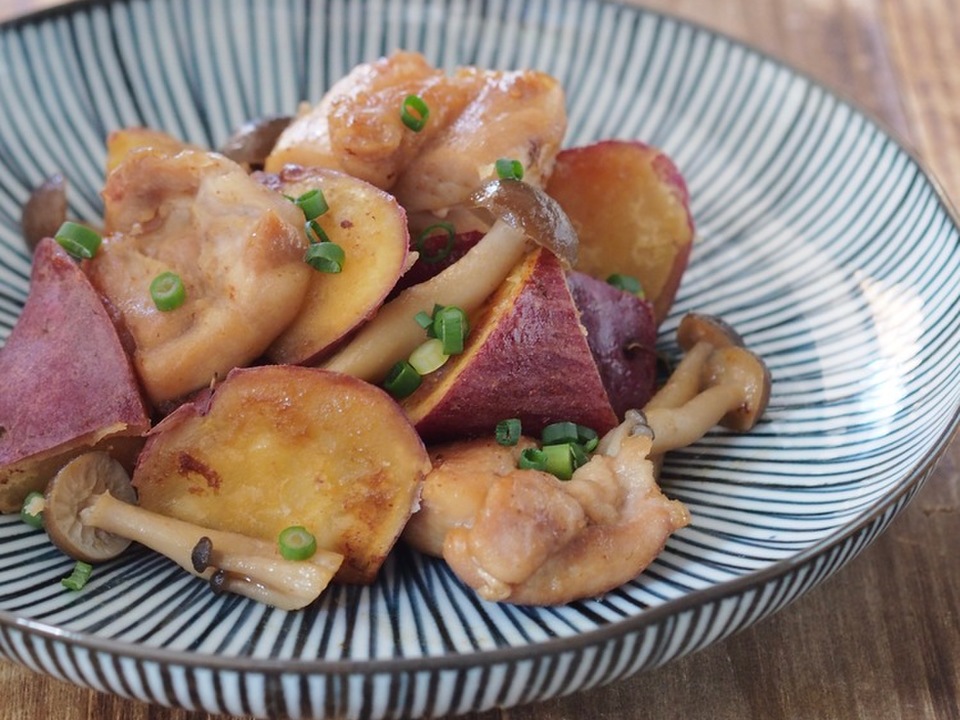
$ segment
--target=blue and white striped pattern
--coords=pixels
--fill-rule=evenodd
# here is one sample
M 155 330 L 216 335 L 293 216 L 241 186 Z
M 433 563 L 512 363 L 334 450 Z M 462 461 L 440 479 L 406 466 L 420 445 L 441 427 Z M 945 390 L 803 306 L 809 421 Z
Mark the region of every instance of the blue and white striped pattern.
M 960 401 L 960 243 L 952 214 L 910 155 L 860 112 L 797 73 L 735 42 L 664 16 L 593 0 L 121 0 L 84 4 L 0 28 L 0 338 L 11 329 L 27 291 L 30 258 L 19 243 L 19 210 L 31 189 L 54 170 L 69 176 L 72 215 L 96 220 L 106 132 L 123 125 L 148 124 L 204 145 L 217 145 L 245 118 L 292 111 L 300 99 L 316 100 L 328 85 L 355 65 L 397 48 L 420 49 L 441 66 L 537 67 L 558 76 L 569 93 L 570 145 L 606 137 L 637 138 L 667 150 L 687 177 L 700 236 L 674 312 L 663 328 L 663 348 L 672 352 L 675 321 L 689 308 L 721 315 L 767 360 L 775 381 L 765 421 L 749 436 L 717 432 L 671 457 L 663 470 L 666 492 L 687 502 L 694 518 L 643 576 L 601 599 L 536 610 L 481 602 L 440 563 L 400 548 L 371 588 L 333 587 L 314 608 L 290 615 L 232 597 L 217 598 L 162 558 L 138 550 L 98 570 L 82 594 L 70 594 L 58 586 L 72 564 L 15 517 L 0 518 L 0 653 L 39 671 L 121 695 L 206 711 L 265 716 L 371 718 L 434 716 L 528 702 L 602 684 L 656 666 L 711 644 L 777 610 L 841 567 L 888 525 L 926 478 L 957 424 Z

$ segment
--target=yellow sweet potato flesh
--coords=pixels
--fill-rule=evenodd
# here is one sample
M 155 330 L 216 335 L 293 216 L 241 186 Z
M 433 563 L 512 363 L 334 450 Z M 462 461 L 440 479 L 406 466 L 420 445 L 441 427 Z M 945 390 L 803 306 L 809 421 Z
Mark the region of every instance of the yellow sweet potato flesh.
M 208 400 L 182 406 L 153 429 L 132 478 L 144 508 L 204 526 L 274 541 L 283 529 L 300 524 L 316 536 L 319 548 L 338 552 L 346 557 L 337 576 L 338 581 L 361 583 L 371 582 L 419 500 L 420 483 L 430 466 L 423 444 L 396 404 L 382 391 L 355 378 L 318 369 L 292 366 L 265 366 L 233 371 Z

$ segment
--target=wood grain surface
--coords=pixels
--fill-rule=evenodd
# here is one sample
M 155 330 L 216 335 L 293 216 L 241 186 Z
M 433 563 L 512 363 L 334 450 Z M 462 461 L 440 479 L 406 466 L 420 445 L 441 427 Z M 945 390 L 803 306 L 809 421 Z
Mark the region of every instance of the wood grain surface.
M 464 716 L 469 720 L 571 720 L 796 718 L 801 719 L 960 720 L 960 560 L 956 557 L 960 535 L 960 443 L 955 439 L 926 486 L 886 533 L 842 571 L 780 613 L 727 640 L 666 667 L 606 687 L 531 706 Z M 670 12 L 743 40 L 795 66 L 860 105 L 894 132 L 938 178 L 948 197 L 960 199 L 960 15 L 955 0 L 643 0 L 646 6 Z M 151 706 L 81 689 L 0 661 L 0 720 L 103 720 L 205 720 L 216 716 Z M 0 0 L 0 20 L 55 3 L 48 0 Z

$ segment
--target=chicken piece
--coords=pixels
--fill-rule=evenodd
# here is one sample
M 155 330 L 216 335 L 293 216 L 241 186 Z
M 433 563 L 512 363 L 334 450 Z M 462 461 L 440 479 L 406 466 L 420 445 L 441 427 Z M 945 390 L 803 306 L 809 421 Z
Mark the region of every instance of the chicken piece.
M 85 264 L 85 271 L 110 308 L 123 336 L 130 341 L 133 361 L 147 395 L 158 408 L 225 376 L 231 368 L 254 361 L 299 311 L 313 269 L 302 260 L 307 246 L 301 211 L 294 204 L 250 178 L 240 166 L 217 154 L 188 150 L 174 154 L 148 149 L 133 152 L 108 177 L 103 191 L 107 234 L 96 257 Z M 149 293 L 152 280 L 167 270 L 181 276 L 187 294 L 184 303 L 175 310 L 161 312 Z
M 464 202 L 472 192 L 484 182 L 497 177 L 495 163 L 499 158 L 518 159 L 524 167 L 523 181 L 542 187 L 551 171 L 566 130 L 565 96 L 559 83 L 548 75 L 536 71 L 490 72 L 481 73 L 484 81 L 477 94 L 451 124 L 433 137 L 405 167 L 392 191 L 409 213 L 425 210 L 440 211 Z
M 280 136 L 265 163 L 266 172 L 279 172 L 287 164 L 323 167 L 340 170 L 387 190 L 395 184 L 402 170 L 424 145 L 456 117 L 476 91 L 479 79 L 469 72 L 451 78 L 429 65 L 422 55 L 409 52 L 399 52 L 373 63 L 359 65 L 332 86 L 316 106 L 301 113 Z M 429 118 L 421 131 L 415 132 L 405 126 L 401 118 L 401 109 L 406 97 L 412 94 L 421 97 L 429 109 Z
M 657 484 L 649 455 L 652 438 L 639 413 L 631 411 L 623 423 L 608 433 L 589 462 L 576 470 L 571 480 L 564 482 L 547 473 L 515 468 L 521 447 L 504 449 L 491 440 L 463 441 L 433 450 L 434 468 L 425 480 L 420 510 L 409 521 L 403 537 L 420 551 L 443 557 L 456 574 L 486 599 L 521 604 L 559 604 L 599 595 L 637 576 L 660 553 L 669 535 L 690 522 L 686 507 L 665 497 Z
M 332 87 L 315 107 L 305 111 L 282 133 L 264 167 L 269 172 L 278 172 L 287 164 L 326 167 L 341 170 L 392 192 L 409 212 L 426 211 L 441 213 L 461 203 L 484 181 L 496 177 L 495 164 L 499 158 L 517 159 L 524 165 L 524 180 L 541 186 L 551 169 L 567 126 L 564 94 L 558 82 L 548 75 L 533 71 L 504 72 L 462 68 L 449 75 L 429 65 L 419 53 L 399 52 L 387 58 L 359 66 Z M 405 98 L 412 93 L 421 97 L 429 109 L 429 119 L 418 133 L 403 125 L 400 111 Z

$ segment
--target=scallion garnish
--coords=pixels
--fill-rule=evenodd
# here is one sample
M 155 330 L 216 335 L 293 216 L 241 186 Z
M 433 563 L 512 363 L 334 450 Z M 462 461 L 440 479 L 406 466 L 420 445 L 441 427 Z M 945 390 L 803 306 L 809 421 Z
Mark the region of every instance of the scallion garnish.
M 317 545 L 315 537 L 302 526 L 290 526 L 280 532 L 278 539 L 279 552 L 284 559 L 294 561 L 308 560 L 317 552 Z
M 329 237 L 319 222 L 315 219 L 311 219 L 306 222 L 305 227 L 305 231 L 308 241 L 313 244 L 330 242 Z
M 308 221 L 314 220 L 327 212 L 329 208 L 324 195 L 321 189 L 315 188 L 304 193 L 298 197 L 293 201 L 301 210 Z
M 444 352 L 443 342 L 437 338 L 430 338 L 420 345 L 410 354 L 409 359 L 410 364 L 418 374 L 422 376 L 434 372 L 445 364 L 449 358 L 449 354 Z
M 78 591 L 82 589 L 88 581 L 92 573 L 92 566 L 88 563 L 78 560 L 75 564 L 70 576 L 61 580 L 61 584 L 65 587 L 71 590 Z
M 495 429 L 495 436 L 497 443 L 503 446 L 514 446 L 518 443 L 522 433 L 522 427 L 520 419 L 516 418 L 509 418 L 499 421 Z
M 577 430 L 577 441 L 584 449 L 588 453 L 596 449 L 599 442 L 598 434 L 591 428 L 579 424 L 576 426 Z
M 406 96 L 402 104 L 400 113 L 402 121 L 406 127 L 415 132 L 420 132 L 425 126 L 429 117 L 429 108 L 424 100 L 418 95 L 413 94 Z
M 542 451 L 546 459 L 545 470 L 561 480 L 569 480 L 572 476 L 574 468 L 574 459 L 572 447 L 570 443 L 543 446 Z
M 535 448 L 526 448 L 521 453 L 518 460 L 518 469 L 529 469 L 543 471 L 547 469 L 547 459 L 546 454 L 542 450 Z
M 151 282 L 149 290 L 152 299 L 157 309 L 163 312 L 167 312 L 177 309 L 186 301 L 186 291 L 182 279 L 175 273 L 168 271 L 160 274 Z
M 428 331 L 428 336 L 432 336 L 431 330 L 432 332 L 433 322 L 433 317 L 425 311 L 419 311 L 414 317 L 414 319 L 421 328 Z
M 447 258 L 454 247 L 456 235 L 454 226 L 446 221 L 430 225 L 419 234 L 414 245 L 422 261 L 429 264 L 437 263 Z M 442 236 L 434 232 L 438 230 L 443 230 L 446 239 L 443 246 L 433 252 L 428 251 L 427 241 Z
M 422 378 L 409 362 L 404 360 L 396 362 L 388 373 L 383 385 L 384 387 L 394 398 L 401 399 L 406 397 L 413 393 L 421 384 Z
M 21 506 L 20 515 L 21 520 L 30 526 L 36 529 L 42 529 L 43 525 L 42 515 L 45 505 L 45 499 L 43 493 L 36 491 L 32 491 L 26 496 Z
M 564 421 L 546 425 L 541 432 L 541 440 L 543 445 L 552 445 L 578 442 L 578 437 L 577 424 L 569 421 Z
M 95 256 L 102 242 L 101 236 L 93 230 L 83 225 L 74 222 L 66 221 L 59 228 L 54 238 L 70 255 L 79 259 L 90 259 Z
M 524 173 L 524 169 L 523 165 L 519 160 L 507 158 L 501 158 L 496 161 L 495 166 L 497 174 L 500 179 L 522 180 Z
M 443 347 L 443 352 L 448 355 L 463 353 L 465 340 L 469 331 L 469 326 L 467 317 L 463 310 L 455 306 L 447 306 L 435 311 L 433 318 L 433 331 L 436 337 L 441 340 Z
M 316 270 L 322 272 L 334 274 L 341 272 L 345 258 L 344 250 L 335 243 L 326 241 L 313 243 L 308 247 L 303 260 Z
M 644 297 L 644 292 L 641 284 L 639 280 L 633 276 L 616 273 L 610 275 L 607 279 L 607 283 L 619 289 L 642 298 Z

